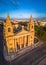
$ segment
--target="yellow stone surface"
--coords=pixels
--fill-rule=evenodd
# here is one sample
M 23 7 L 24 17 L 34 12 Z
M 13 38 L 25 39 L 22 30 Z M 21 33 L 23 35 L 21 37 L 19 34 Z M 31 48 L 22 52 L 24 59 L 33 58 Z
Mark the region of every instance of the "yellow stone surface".
M 13 27 L 11 23 L 11 21 L 9 15 L 8 15 L 6 19 L 6 22 L 4 22 L 4 30 L 3 34 L 4 32 L 4 37 L 6 41 L 6 45 L 7 47 L 8 53 L 17 51 L 18 50 L 25 47 L 30 46 L 33 44 L 34 44 L 34 22 L 31 15 L 28 25 L 28 30 L 25 30 L 23 25 L 22 27 L 22 30 L 16 33 L 13 32 Z

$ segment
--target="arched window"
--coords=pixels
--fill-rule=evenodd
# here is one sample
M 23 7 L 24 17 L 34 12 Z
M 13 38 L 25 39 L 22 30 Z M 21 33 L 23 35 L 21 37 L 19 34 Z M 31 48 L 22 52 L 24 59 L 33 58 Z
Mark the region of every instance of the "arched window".
M 33 24 L 32 27 L 33 29 Z
M 8 32 L 12 31 L 11 30 L 11 28 L 8 28 Z

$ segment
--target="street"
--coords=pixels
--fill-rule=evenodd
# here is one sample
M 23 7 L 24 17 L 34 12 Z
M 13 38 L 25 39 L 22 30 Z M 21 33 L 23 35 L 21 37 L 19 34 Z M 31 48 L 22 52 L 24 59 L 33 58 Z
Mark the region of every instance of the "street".
M 38 47 L 32 50 L 20 57 L 12 61 L 11 64 L 12 65 L 37 65 L 41 57 L 42 59 L 42 57 L 45 58 L 46 56 L 46 50 L 45 52 L 46 48 L 46 44 L 42 45 L 44 46 Z M 37 62 L 36 63 L 36 61 L 37 61 Z M 34 63 L 35 64 L 33 64 L 33 63 Z

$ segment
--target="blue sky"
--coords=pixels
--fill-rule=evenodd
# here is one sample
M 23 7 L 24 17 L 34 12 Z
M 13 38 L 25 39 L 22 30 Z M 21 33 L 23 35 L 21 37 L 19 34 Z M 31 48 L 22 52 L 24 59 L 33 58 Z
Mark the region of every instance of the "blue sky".
M 10 17 L 13 18 L 29 18 L 31 14 L 33 17 L 41 17 L 46 16 L 46 0 L 0 0 L 0 16 L 5 17 L 6 17 L 7 14 L 10 14 Z

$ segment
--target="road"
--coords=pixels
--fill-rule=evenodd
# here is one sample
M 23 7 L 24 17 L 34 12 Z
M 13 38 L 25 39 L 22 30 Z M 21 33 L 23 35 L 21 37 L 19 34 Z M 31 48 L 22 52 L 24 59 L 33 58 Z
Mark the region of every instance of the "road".
M 20 57 L 16 59 L 11 62 L 11 65 L 36 65 L 39 64 L 37 63 L 41 61 L 39 60 L 42 59 L 46 57 L 46 44 L 44 44 L 44 45 L 36 48 L 32 50 Z
M 32 50 L 31 50 L 23 55 L 14 60 L 10 63 L 11 62 L 6 62 L 3 58 L 2 56 L 3 61 L 2 59 L 1 64 L 2 65 L 38 65 L 40 61 L 44 59 L 45 57 L 46 59 L 46 43 L 44 44 L 43 45 Z

